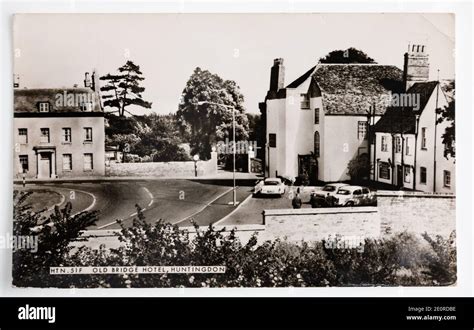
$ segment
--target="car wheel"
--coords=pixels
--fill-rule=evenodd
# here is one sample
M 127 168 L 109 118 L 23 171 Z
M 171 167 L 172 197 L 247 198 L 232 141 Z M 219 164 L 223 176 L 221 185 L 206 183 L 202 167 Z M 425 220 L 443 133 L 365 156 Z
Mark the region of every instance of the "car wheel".
M 352 201 L 350 201 L 346 203 L 346 206 L 351 207 L 352 207 L 354 206 L 354 202 Z

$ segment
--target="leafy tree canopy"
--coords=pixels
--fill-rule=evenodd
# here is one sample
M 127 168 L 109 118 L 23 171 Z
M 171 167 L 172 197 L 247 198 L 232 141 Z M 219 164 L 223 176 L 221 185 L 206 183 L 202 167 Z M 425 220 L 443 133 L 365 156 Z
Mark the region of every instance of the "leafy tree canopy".
M 329 54 L 322 58 L 320 58 L 320 63 L 376 63 L 375 61 L 362 51 L 352 47 L 345 50 L 339 50 L 331 51 Z
M 151 103 L 144 100 L 141 93 L 146 89 L 139 84 L 145 79 L 143 76 L 139 66 L 135 64 L 131 61 L 127 61 L 126 64 L 118 68 L 118 74 L 107 74 L 99 79 L 107 82 L 106 84 L 99 89 L 103 92 L 102 98 L 104 101 L 104 107 L 110 107 L 118 109 L 112 112 L 117 112 L 119 116 L 124 116 L 125 112 L 130 113 L 126 108 L 131 105 L 147 108 L 151 108 Z
M 182 101 L 177 112 L 177 120 L 179 121 L 181 129 L 189 138 L 192 153 L 200 155 L 201 159 L 209 158 L 212 147 L 218 141 L 232 140 L 233 136 L 232 131 L 232 109 L 235 109 L 236 133 L 236 141 L 248 140 L 248 121 L 243 104 L 244 98 L 238 86 L 234 81 L 228 80 L 223 80 L 221 77 L 206 70 L 201 70 L 198 66 L 195 70 L 187 82 L 182 94 Z

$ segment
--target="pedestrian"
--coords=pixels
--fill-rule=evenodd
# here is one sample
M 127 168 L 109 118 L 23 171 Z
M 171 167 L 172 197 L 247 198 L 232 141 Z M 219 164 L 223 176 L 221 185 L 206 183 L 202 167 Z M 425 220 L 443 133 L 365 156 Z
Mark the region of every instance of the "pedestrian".
M 326 203 L 328 207 L 334 207 L 335 205 L 335 197 L 333 196 L 329 193 L 328 193 L 325 199 Z
M 294 209 L 300 209 L 302 205 L 302 201 L 300 197 L 299 191 L 299 189 L 292 200 L 292 205 Z

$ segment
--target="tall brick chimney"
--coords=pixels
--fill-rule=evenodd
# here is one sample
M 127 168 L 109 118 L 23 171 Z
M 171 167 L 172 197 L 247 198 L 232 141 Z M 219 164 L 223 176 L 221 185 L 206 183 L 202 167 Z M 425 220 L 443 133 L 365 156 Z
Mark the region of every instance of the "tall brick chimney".
M 274 60 L 274 64 L 271 69 L 270 86 L 269 92 L 277 92 L 279 89 L 284 88 L 284 77 L 285 69 L 283 64 L 283 60 L 282 58 L 278 58 Z
M 405 91 L 409 89 L 414 83 L 419 82 L 424 82 L 429 80 L 429 56 L 425 45 L 418 45 L 414 44 L 408 46 L 408 52 L 404 54 L 404 64 L 403 79 L 405 87 Z

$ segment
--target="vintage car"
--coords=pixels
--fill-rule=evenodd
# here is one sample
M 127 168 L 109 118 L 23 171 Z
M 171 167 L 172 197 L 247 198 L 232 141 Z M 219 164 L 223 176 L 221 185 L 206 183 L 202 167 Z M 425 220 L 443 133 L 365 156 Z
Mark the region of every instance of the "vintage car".
M 285 185 L 280 178 L 267 178 L 263 180 L 259 182 L 258 182 L 254 189 L 254 194 L 257 195 L 276 195 L 283 196 L 286 191 L 286 187 Z
M 374 192 L 371 192 L 369 188 L 358 186 L 351 186 L 347 186 L 341 187 L 335 195 L 335 204 L 341 206 L 363 206 L 376 205 L 376 196 Z
M 318 190 L 314 190 L 311 192 L 311 196 L 321 197 L 325 198 L 328 194 L 334 196 L 335 196 L 339 189 L 346 186 L 350 186 L 348 184 L 344 183 L 329 183 L 331 184 L 326 184 L 322 189 Z

